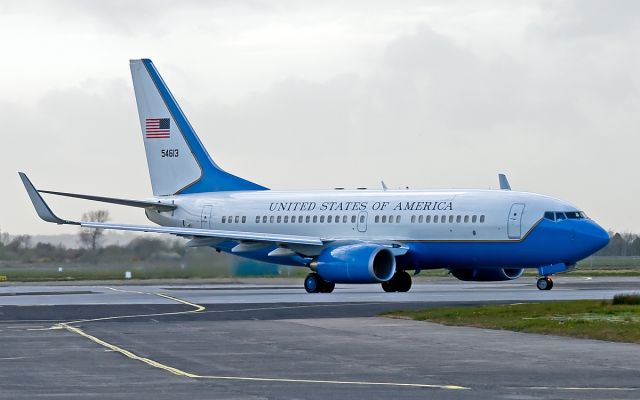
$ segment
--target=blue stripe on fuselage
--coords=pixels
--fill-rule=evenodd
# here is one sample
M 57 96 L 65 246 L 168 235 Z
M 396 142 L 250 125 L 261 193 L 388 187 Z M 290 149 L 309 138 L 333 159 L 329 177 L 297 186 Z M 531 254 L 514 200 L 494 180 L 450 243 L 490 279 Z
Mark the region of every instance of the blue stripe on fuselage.
M 542 219 L 522 241 L 449 241 L 417 242 L 403 241 L 411 250 L 405 255 L 397 258 L 398 268 L 403 269 L 472 268 L 531 268 L 560 263 L 570 265 L 594 253 L 608 243 L 608 234 L 594 222 L 589 220 L 569 220 L 554 222 Z M 303 266 L 310 260 L 300 257 L 271 257 L 267 254 L 278 246 L 272 245 L 253 252 L 233 254 L 243 257 L 276 264 Z M 227 241 L 215 247 L 229 253 L 237 242 Z

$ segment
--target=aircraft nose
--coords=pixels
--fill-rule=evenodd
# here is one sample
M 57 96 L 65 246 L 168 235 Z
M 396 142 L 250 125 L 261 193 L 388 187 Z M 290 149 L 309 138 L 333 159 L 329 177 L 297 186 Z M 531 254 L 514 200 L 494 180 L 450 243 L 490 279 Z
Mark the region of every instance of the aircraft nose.
M 596 223 L 591 220 L 589 226 L 583 233 L 588 241 L 591 252 L 594 253 L 606 246 L 610 240 L 609 233 Z

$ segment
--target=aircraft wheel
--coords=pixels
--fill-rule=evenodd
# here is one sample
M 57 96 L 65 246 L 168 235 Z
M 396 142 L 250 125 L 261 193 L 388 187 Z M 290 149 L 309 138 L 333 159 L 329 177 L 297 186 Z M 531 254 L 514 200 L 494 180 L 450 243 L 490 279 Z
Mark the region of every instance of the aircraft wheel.
M 541 277 L 543 278 L 539 278 L 536 285 L 539 290 L 551 290 L 553 286 L 553 280 L 549 277 Z
M 403 272 L 397 272 L 394 278 L 397 282 L 397 290 L 400 292 L 408 292 L 410 289 L 412 285 L 412 279 L 410 275 L 405 271 L 401 271 Z
M 332 293 L 335 287 L 335 283 L 331 282 L 322 281 L 322 284 L 320 290 L 321 293 Z
M 304 286 L 305 290 L 309 293 L 317 293 L 319 292 L 323 282 L 319 275 L 316 273 L 311 273 L 309 274 L 308 274 L 304 281 Z
M 386 292 L 396 292 L 397 290 L 397 288 L 395 286 L 393 281 L 394 279 L 393 278 L 388 281 L 384 282 L 381 283 L 382 289 Z

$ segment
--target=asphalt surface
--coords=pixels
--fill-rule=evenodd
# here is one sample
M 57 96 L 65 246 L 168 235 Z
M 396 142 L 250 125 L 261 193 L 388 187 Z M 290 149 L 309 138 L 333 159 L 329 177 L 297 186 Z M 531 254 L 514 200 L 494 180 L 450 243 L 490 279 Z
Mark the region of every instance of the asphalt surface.
M 379 317 L 380 312 L 400 309 L 499 302 L 504 303 L 582 298 L 604 299 L 622 291 L 640 290 L 640 278 L 566 278 L 557 280 L 553 291 L 540 292 L 527 280 L 496 284 L 462 283 L 450 280 L 416 284 L 409 294 L 386 294 L 377 286 L 339 286 L 333 294 L 306 294 L 298 284 L 154 285 L 88 286 L 0 285 L 0 399 L 66 398 L 135 399 L 328 399 L 426 398 L 447 399 L 640 399 L 640 346 L 636 345 L 459 327 Z

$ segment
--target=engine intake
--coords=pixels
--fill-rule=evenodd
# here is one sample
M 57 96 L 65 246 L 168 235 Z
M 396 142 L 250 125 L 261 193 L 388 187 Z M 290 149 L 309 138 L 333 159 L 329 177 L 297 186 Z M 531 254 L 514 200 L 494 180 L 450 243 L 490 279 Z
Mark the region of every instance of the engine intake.
M 482 269 L 451 269 L 450 271 L 453 276 L 462 281 L 504 281 L 517 279 L 522 276 L 524 269 L 520 268 L 486 268 Z
M 396 262 L 395 257 L 389 249 L 383 246 L 372 244 L 354 244 L 325 249 L 309 266 L 318 273 L 325 281 L 335 283 L 376 283 L 389 281 L 396 271 Z

